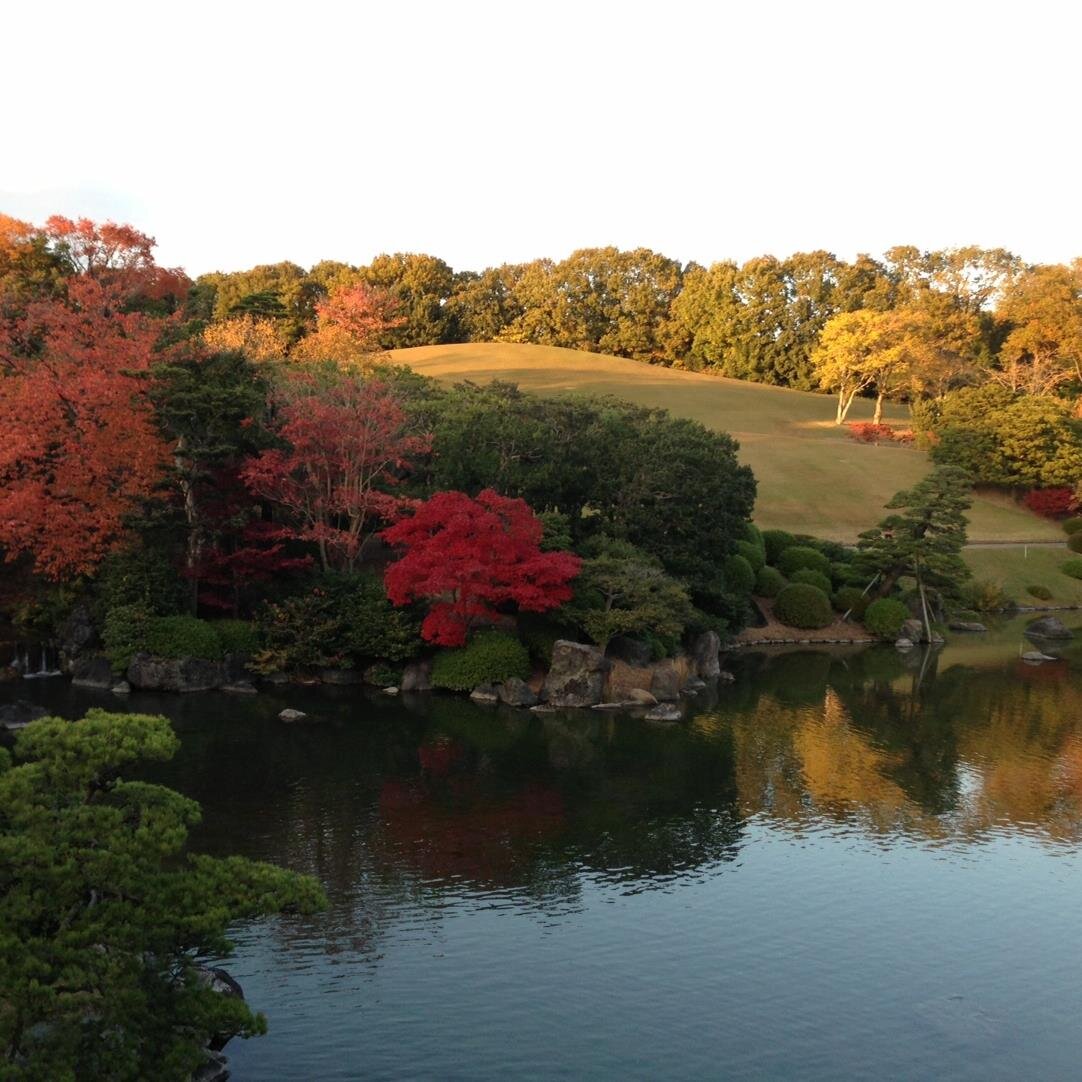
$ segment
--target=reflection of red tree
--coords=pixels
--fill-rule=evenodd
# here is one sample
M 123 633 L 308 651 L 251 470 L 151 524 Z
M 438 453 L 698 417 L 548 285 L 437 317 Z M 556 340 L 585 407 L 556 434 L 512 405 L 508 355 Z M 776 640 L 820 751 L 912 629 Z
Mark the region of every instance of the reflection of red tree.
M 433 789 L 420 779 L 385 779 L 380 792 L 381 838 L 393 852 L 393 861 L 409 863 L 423 879 L 463 878 L 482 885 L 515 885 L 523 876 L 515 873 L 530 845 L 558 836 L 564 828 L 566 817 L 562 798 L 557 791 L 535 784 L 525 785 L 517 794 L 496 796 L 480 793 L 477 778 L 460 775 Z
M 447 777 L 453 765 L 463 759 L 463 749 L 460 745 L 450 741 L 440 741 L 433 744 L 418 747 L 418 758 L 422 771 L 432 777 Z

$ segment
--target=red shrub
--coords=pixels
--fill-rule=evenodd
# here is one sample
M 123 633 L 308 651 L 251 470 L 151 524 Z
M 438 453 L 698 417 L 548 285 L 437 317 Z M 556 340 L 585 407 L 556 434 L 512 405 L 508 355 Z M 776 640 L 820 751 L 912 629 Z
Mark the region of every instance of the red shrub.
M 851 437 L 860 442 L 877 444 L 881 441 L 892 441 L 894 434 L 894 430 L 890 425 L 882 424 L 875 424 L 868 422 L 858 422 L 848 424 Z
M 1056 487 L 1043 489 L 1033 489 L 1026 493 L 1023 501 L 1026 507 L 1035 513 L 1047 517 L 1055 519 L 1066 517 L 1076 509 L 1076 502 L 1073 491 L 1066 487 Z

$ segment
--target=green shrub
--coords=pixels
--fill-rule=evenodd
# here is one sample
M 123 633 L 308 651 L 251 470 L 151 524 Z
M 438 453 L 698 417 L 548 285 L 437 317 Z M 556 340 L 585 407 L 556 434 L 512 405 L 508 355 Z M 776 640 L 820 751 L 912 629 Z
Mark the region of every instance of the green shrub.
M 755 594 L 762 597 L 775 598 L 787 584 L 787 580 L 779 571 L 772 567 L 766 566 L 759 570 L 756 576 Z
M 867 629 L 881 639 L 894 640 L 898 638 L 904 623 L 910 616 L 908 608 L 900 601 L 890 598 L 880 598 L 870 603 L 864 613 L 863 622 Z
M 795 544 L 795 538 L 791 533 L 781 530 L 764 530 L 761 535 L 763 541 L 767 564 L 776 565 L 782 553 Z
M 962 585 L 960 592 L 960 599 L 965 608 L 978 613 L 985 613 L 1001 611 L 1012 607 L 1013 601 L 1006 593 L 1001 583 L 987 579 L 973 580 Z
M 748 563 L 753 571 L 756 572 L 765 566 L 765 554 L 761 548 L 748 541 L 737 541 L 735 546 L 737 554 L 744 558 Z
M 381 663 L 377 663 L 365 670 L 364 677 L 366 682 L 378 687 L 385 688 L 394 687 L 400 685 L 402 681 L 403 672 L 402 668 Z
M 134 654 L 145 649 L 149 621 L 153 619 L 141 605 L 129 604 L 117 606 L 107 611 L 102 628 L 102 638 L 104 651 L 110 662 L 114 672 L 125 672 Z
M 765 544 L 762 533 L 757 526 L 749 522 L 745 528 L 745 540 L 759 550 L 765 560 L 766 551 Z
M 213 626 L 206 621 L 187 615 L 152 617 L 147 625 L 145 644 L 146 651 L 155 656 L 175 659 L 191 657 L 218 661 L 223 655 L 222 644 Z
M 1067 560 L 1061 567 L 1061 571 L 1065 574 L 1076 579 L 1082 579 L 1082 560 Z
M 830 572 L 831 581 L 838 587 L 845 586 L 858 586 L 862 589 L 866 586 L 870 576 L 859 571 L 851 562 L 832 562 Z
M 748 560 L 739 553 L 726 558 L 724 565 L 725 581 L 729 591 L 740 594 L 750 594 L 755 584 L 756 574 Z
M 267 604 L 259 614 L 259 624 L 264 644 L 253 665 L 256 671 L 265 673 L 323 668 L 350 668 L 361 658 L 403 661 L 416 656 L 422 646 L 419 633 L 420 619 L 412 608 L 395 608 L 388 601 L 381 580 L 371 574 L 322 576 L 317 584 L 305 593 Z
M 828 595 L 818 587 L 804 583 L 791 583 L 783 588 L 777 597 L 774 606 L 774 615 L 782 623 L 790 627 L 804 629 L 822 628 L 833 622 L 834 617 Z
M 136 605 L 150 615 L 167 615 L 179 612 L 190 597 L 190 586 L 186 586 L 177 573 L 176 569 L 163 553 L 153 550 L 139 549 L 111 555 L 103 561 L 95 586 L 98 614 L 105 616 L 114 609 Z
M 820 572 L 807 568 L 803 568 L 794 572 L 791 577 L 790 582 L 812 585 L 820 589 L 829 597 L 832 590 L 832 584 L 830 578 Z
M 832 601 L 834 609 L 841 613 L 849 613 L 857 619 L 861 620 L 869 604 L 869 598 L 858 586 L 846 585 L 839 588 L 833 595 Z
M 254 655 L 260 648 L 262 643 L 259 627 L 254 623 L 237 619 L 223 619 L 212 622 L 212 627 L 217 634 L 224 654 Z
M 1068 535 L 1067 546 L 1072 552 L 1078 553 L 1082 553 L 1082 530 Z
M 827 557 L 817 550 L 808 546 L 801 546 L 797 545 L 784 550 L 775 563 L 779 570 L 788 577 L 792 577 L 793 573 L 802 569 L 811 569 L 828 576 L 830 572 L 830 561 Z
M 1027 586 L 1026 590 L 1029 595 L 1040 600 L 1050 600 L 1053 596 L 1053 592 L 1046 586 L 1038 584 Z
M 530 663 L 527 649 L 517 638 L 498 631 L 487 631 L 475 635 L 465 647 L 440 652 L 434 659 L 432 671 L 432 683 L 434 687 L 463 691 L 471 690 L 479 685 L 498 683 L 513 677 L 526 678 L 530 673 Z
M 1082 531 L 1082 516 L 1074 516 L 1066 519 L 1061 523 L 1064 530 L 1069 536 Z

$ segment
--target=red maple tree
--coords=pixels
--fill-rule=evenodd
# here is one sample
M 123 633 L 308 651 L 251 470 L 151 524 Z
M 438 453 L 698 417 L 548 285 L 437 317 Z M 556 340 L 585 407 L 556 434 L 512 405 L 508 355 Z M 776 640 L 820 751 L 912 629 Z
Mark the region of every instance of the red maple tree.
M 488 488 L 475 499 L 453 490 L 436 494 L 417 508 L 415 513 L 381 532 L 385 540 L 406 550 L 405 555 L 386 570 L 385 584 L 390 602 L 400 606 L 421 598 L 433 602 L 420 630 L 425 640 L 445 647 L 465 644 L 470 629 L 500 617 L 499 607 L 513 603 L 520 611 L 543 612 L 555 608 L 573 596 L 569 584 L 579 572 L 581 560 L 568 552 L 543 552 L 540 547 L 543 525 L 524 500 L 502 496 Z
M 125 537 L 125 518 L 151 493 L 163 472 L 168 451 L 156 428 L 143 374 L 157 358 L 155 347 L 163 331 L 163 322 L 138 312 L 125 312 L 116 286 L 82 274 L 69 280 L 66 299 L 30 303 L 25 315 L 0 326 L 0 540 L 7 561 L 31 554 L 36 570 L 54 580 L 91 572 Z
M 353 569 L 362 544 L 375 519 L 391 520 L 403 501 L 387 490 L 401 481 L 415 457 L 429 450 L 429 437 L 409 434 L 406 415 L 392 388 L 382 382 L 340 372 L 329 384 L 316 373 L 297 369 L 285 376 L 279 412 L 283 422 L 278 433 L 288 448 L 267 450 L 244 465 L 242 476 L 251 493 L 280 505 L 292 515 L 291 536 L 317 544 L 323 569 Z

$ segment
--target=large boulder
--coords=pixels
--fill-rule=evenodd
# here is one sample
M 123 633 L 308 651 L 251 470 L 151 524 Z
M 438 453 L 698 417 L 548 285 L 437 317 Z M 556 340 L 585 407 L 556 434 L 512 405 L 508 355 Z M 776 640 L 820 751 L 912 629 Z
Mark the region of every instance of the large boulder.
M 704 680 L 716 679 L 720 674 L 720 661 L 719 657 L 721 644 L 720 638 L 716 632 L 711 630 L 702 633 L 695 640 L 691 649 L 691 654 L 697 675 Z
M 340 686 L 360 685 L 363 681 L 362 674 L 358 669 L 352 668 L 338 669 L 328 668 L 320 671 L 321 683 Z
M 657 698 L 649 691 L 638 687 L 632 687 L 627 693 L 626 702 L 647 706 L 656 706 L 658 702 Z
M 508 705 L 522 707 L 530 707 L 536 704 L 538 700 L 538 696 L 525 681 L 517 677 L 511 677 L 495 687 L 499 701 Z
M 940 645 L 944 643 L 943 637 L 933 630 L 930 640 L 922 620 L 912 618 L 905 621 L 898 637 L 907 639 L 912 643 L 930 643 L 934 645 Z
M 77 661 L 90 651 L 97 643 L 97 632 L 88 607 L 78 603 L 56 629 L 56 639 L 60 654 L 61 667 L 66 671 L 71 671 Z
M 50 715 L 50 711 L 39 705 L 22 700 L 17 700 L 0 706 L 0 729 L 11 731 L 17 731 L 25 727 L 33 721 Z
M 72 666 L 72 686 L 100 690 L 109 690 L 116 684 L 117 678 L 113 671 L 109 659 L 101 656 L 80 657 Z
M 602 701 L 606 675 L 612 664 L 597 647 L 565 640 L 559 640 L 554 644 L 550 669 L 545 679 L 540 696 L 541 700 L 557 707 L 590 707 Z
M 1039 638 L 1060 640 L 1071 639 L 1073 635 L 1072 631 L 1066 627 L 1059 618 L 1052 616 L 1046 616 L 1027 625 L 1024 632 L 1027 636 Z
M 494 705 L 499 701 L 499 695 L 496 685 L 487 684 L 477 686 L 470 692 L 470 699 L 476 703 Z
M 613 659 L 609 670 L 606 675 L 603 692 L 603 701 L 617 703 L 629 701 L 634 697 L 633 692 L 637 690 L 643 691 L 649 689 L 653 678 L 653 665 L 634 666 L 622 661 Z M 651 700 L 657 701 L 651 694 Z
M 663 659 L 654 665 L 652 679 L 649 689 L 660 702 L 677 700 L 681 692 L 685 687 L 690 676 L 690 664 L 688 658 L 680 657 Z
M 987 627 L 982 623 L 974 621 L 952 620 L 948 625 L 951 630 L 970 633 L 982 633 L 987 632 Z
M 426 692 L 432 690 L 431 676 L 432 662 L 429 658 L 409 662 L 404 666 L 400 685 L 402 692 Z
M 127 671 L 127 680 L 132 687 L 137 689 L 182 692 L 192 692 L 212 690 L 221 687 L 226 681 L 223 663 L 199 658 L 186 658 L 174 659 L 157 657 L 146 653 L 139 653 L 132 658 Z

